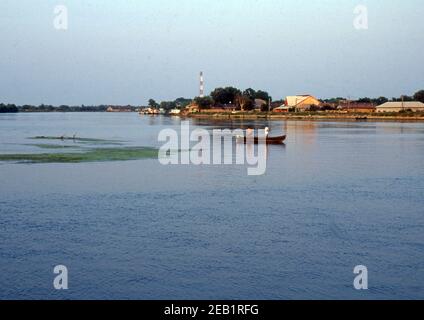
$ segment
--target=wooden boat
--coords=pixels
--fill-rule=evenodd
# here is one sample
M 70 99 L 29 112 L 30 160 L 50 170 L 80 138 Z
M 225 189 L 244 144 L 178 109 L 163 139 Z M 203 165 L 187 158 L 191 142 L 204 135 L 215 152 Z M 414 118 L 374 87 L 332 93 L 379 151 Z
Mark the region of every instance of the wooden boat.
M 268 137 L 267 136 L 266 143 L 268 145 L 278 145 L 283 144 L 286 139 L 286 135 L 282 135 L 284 136 Z M 254 137 L 253 142 L 254 144 L 258 144 L 262 142 L 264 140 L 257 137 Z M 241 143 L 247 144 L 248 142 L 248 141 L 246 137 L 241 137 L 241 138 L 237 140 Z
M 356 121 L 367 121 L 368 119 L 369 118 L 365 116 L 363 117 L 356 117 Z

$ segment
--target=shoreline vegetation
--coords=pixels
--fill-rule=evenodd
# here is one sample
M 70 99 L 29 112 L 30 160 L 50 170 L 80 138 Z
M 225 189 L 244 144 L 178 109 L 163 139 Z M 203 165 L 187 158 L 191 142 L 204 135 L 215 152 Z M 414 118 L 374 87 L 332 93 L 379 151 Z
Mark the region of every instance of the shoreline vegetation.
M 385 97 L 371 98 L 366 97 L 354 100 L 341 97 L 325 99 L 318 99 L 310 95 L 288 96 L 284 99 L 274 100 L 266 91 L 249 88 L 243 91 L 234 87 L 215 88 L 208 96 L 196 97 L 191 99 L 182 97 L 178 98 L 173 101 L 163 101 L 158 103 L 153 99 L 149 99 L 148 106 L 135 106 L 127 105 L 123 106 L 111 105 L 85 106 L 70 106 L 66 105 L 56 106 L 42 104 L 38 106 L 30 105 L 17 106 L 13 104 L 6 104 L 0 103 L 0 113 L 69 112 L 136 112 L 153 116 L 159 115 L 178 116 L 184 118 L 217 119 L 278 120 L 334 121 L 424 121 L 424 107 L 404 107 L 415 103 L 419 104 L 424 102 L 424 90 L 421 90 L 410 96 L 406 95 L 389 99 Z M 388 104 L 400 104 L 402 108 L 384 107 Z M 76 138 L 59 137 L 63 140 L 71 140 Z M 77 141 L 81 142 L 91 142 L 89 141 Z
M 238 119 L 253 120 L 284 120 L 307 121 L 357 121 L 361 120 L 366 121 L 403 121 L 424 122 L 424 112 L 413 112 L 409 111 L 401 112 L 381 112 L 363 113 L 324 111 L 298 112 L 279 113 L 273 112 L 254 112 L 250 111 L 228 112 L 211 112 L 211 109 L 206 112 L 201 112 L 183 114 L 177 115 L 182 118 L 207 119 L 215 120 L 220 119 L 227 119 L 234 120 Z M 80 110 L 68 111 L 60 111 L 56 109 L 52 111 L 21 111 L 18 113 L 48 113 L 55 112 L 59 113 L 74 112 L 107 112 L 106 110 L 102 111 L 84 111 Z M 71 137 L 56 137 L 55 140 L 75 140 Z M 48 137 L 35 137 L 31 139 L 48 139 Z M 17 113 L 19 112 L 0 112 L 4 114 Z M 121 111 L 126 113 L 133 112 L 140 112 L 135 110 L 133 111 Z M 120 144 L 120 142 L 115 142 L 115 144 Z M 171 116 L 169 113 L 164 115 Z M 85 141 L 87 143 L 94 141 Z
M 314 112 L 288 113 L 284 114 L 280 113 L 246 113 L 214 113 L 206 112 L 204 113 L 200 112 L 187 115 L 188 118 L 203 119 L 227 119 L 234 120 L 238 119 L 251 120 L 284 120 L 307 121 L 387 121 L 424 121 L 424 112 L 387 113 L 348 113 Z

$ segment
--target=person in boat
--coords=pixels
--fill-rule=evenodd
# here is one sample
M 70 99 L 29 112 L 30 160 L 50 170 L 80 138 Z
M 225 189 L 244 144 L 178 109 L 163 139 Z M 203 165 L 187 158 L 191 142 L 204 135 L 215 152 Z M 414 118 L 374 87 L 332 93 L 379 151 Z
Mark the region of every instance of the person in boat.
M 270 130 L 269 127 L 266 127 L 265 130 L 265 137 L 268 138 Z

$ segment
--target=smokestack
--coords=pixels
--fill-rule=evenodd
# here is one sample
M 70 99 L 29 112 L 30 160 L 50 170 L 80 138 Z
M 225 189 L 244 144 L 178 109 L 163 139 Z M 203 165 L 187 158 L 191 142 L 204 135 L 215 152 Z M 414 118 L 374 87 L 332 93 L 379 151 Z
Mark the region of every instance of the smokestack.
M 203 72 L 200 72 L 200 95 L 199 95 L 202 99 L 204 96 L 204 81 Z

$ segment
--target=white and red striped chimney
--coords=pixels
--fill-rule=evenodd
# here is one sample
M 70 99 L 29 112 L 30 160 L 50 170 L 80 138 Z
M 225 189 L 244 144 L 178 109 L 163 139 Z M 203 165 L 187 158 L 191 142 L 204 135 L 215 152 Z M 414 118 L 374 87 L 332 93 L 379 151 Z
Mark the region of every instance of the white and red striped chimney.
M 202 99 L 204 96 L 204 81 L 203 72 L 200 72 L 200 95 L 199 95 Z

